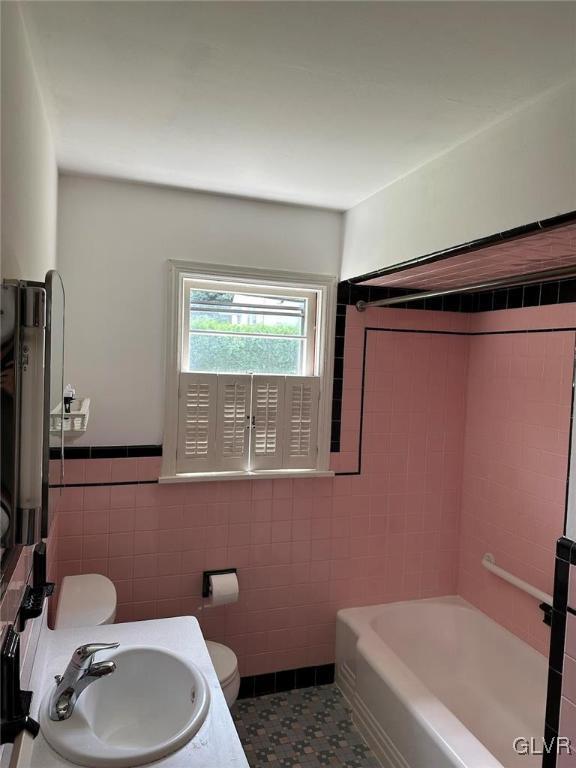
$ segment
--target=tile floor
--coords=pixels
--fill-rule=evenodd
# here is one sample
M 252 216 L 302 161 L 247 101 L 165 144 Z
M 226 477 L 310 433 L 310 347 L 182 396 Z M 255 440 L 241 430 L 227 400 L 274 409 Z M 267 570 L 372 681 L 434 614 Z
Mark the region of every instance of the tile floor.
M 233 710 L 233 715 L 239 735 L 251 768 L 361 768 L 378 768 L 378 763 L 352 724 L 350 710 L 338 689 L 333 684 L 238 701 Z

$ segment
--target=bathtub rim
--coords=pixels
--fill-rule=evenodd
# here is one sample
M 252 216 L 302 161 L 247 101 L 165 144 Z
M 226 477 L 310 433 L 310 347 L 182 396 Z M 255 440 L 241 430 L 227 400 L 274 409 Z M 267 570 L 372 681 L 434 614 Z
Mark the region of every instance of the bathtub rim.
M 453 766 L 461 768 L 506 768 L 499 760 L 474 734 L 428 687 L 392 649 L 373 627 L 373 622 L 384 610 L 399 606 L 419 605 L 433 603 L 463 608 L 480 615 L 485 620 L 529 649 L 546 661 L 543 655 L 459 595 L 450 595 L 340 609 L 337 613 L 337 621 L 346 625 L 356 637 L 355 650 L 373 671 L 382 684 L 387 686 L 418 724 L 439 747 Z M 353 698 L 357 697 L 364 708 L 369 709 L 358 692 L 356 679 L 354 679 Z M 357 676 L 337 658 L 337 668 L 345 666 L 348 675 Z M 356 716 L 355 701 L 351 704 Z

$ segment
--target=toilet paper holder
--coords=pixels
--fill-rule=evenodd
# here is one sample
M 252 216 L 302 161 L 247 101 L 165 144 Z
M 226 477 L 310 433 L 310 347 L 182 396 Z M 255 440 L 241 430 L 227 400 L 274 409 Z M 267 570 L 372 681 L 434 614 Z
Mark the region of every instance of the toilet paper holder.
M 227 569 L 211 570 L 203 572 L 202 585 L 202 597 L 206 598 L 210 597 L 211 592 L 210 585 L 210 577 L 215 575 L 228 574 L 232 573 L 237 574 L 237 568 L 229 568 Z

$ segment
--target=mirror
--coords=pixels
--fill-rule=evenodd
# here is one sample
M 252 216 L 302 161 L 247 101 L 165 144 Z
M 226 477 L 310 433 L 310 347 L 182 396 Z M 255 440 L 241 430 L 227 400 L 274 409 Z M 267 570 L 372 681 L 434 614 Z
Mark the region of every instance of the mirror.
M 64 360 L 65 309 L 65 293 L 62 278 L 56 270 L 50 270 L 46 276 L 47 310 L 46 333 L 46 370 L 44 399 L 45 407 L 43 470 L 43 506 L 42 535 L 44 539 L 48 534 L 50 522 L 49 517 L 49 492 L 50 458 L 59 460 L 59 470 L 57 479 L 53 482 L 57 485 L 63 485 L 64 459 L 64 441 L 63 420 Z
M 2 449 L 0 453 L 0 550 L 2 578 L 0 592 L 0 598 L 4 593 L 5 585 L 16 565 L 21 548 L 15 546 L 14 528 L 15 492 L 17 481 L 16 436 L 15 424 L 17 408 L 16 385 L 16 371 L 18 314 L 17 290 L 13 282 L 3 283 L 1 289 L 0 338 L 0 368 L 1 400 L 0 409 L 2 424 Z
M 2 283 L 2 306 L 0 314 L 1 347 L 2 491 L 1 541 L 2 571 L 0 594 L 4 591 L 24 546 L 36 544 L 48 533 L 48 460 L 48 430 L 47 393 L 50 359 L 47 349 L 48 338 L 47 323 L 48 284 L 52 283 L 51 277 L 47 283 L 21 280 L 7 280 Z

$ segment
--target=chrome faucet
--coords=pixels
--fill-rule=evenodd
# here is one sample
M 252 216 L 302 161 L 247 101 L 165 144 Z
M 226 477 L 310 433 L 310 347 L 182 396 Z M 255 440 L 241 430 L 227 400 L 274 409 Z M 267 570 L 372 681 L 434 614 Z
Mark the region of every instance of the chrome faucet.
M 112 673 L 117 669 L 113 661 L 91 662 L 96 652 L 117 648 L 119 643 L 100 644 L 96 643 L 84 645 L 77 648 L 73 654 L 71 660 L 62 676 L 56 676 L 56 689 L 51 696 L 49 710 L 49 716 L 53 721 L 66 720 L 71 716 L 78 698 L 85 689 L 93 682 Z

